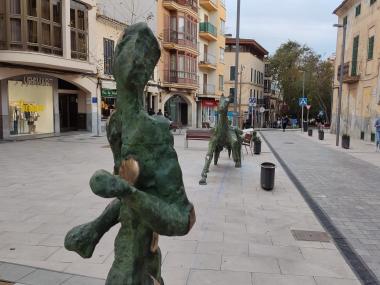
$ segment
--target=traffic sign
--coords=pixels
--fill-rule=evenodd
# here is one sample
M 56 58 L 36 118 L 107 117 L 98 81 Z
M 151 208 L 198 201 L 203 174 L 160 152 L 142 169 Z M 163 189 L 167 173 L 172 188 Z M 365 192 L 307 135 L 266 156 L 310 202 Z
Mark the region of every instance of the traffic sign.
M 311 106 L 312 105 L 308 105 L 306 106 L 307 110 L 310 110 Z
M 260 113 L 264 113 L 265 112 L 265 108 L 263 107 L 260 108 Z
M 303 98 L 299 98 L 299 106 L 303 106 L 303 107 L 308 105 L 308 99 L 305 97 L 301 97 Z
M 249 107 L 256 107 L 256 98 L 254 97 L 249 97 Z

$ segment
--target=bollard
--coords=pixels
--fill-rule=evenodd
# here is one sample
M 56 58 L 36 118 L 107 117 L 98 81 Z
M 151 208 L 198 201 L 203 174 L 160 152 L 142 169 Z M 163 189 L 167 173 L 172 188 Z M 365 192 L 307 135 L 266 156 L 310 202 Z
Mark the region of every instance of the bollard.
M 275 182 L 275 171 L 276 165 L 272 163 L 268 162 L 265 162 L 261 164 L 261 186 L 264 190 L 269 191 L 273 190 Z

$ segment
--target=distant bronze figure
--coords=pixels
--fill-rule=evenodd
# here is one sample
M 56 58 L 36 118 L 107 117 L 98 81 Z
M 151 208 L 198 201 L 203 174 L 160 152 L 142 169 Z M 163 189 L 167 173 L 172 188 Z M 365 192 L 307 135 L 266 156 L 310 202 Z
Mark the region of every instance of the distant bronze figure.
M 209 170 L 212 159 L 214 158 L 214 165 L 217 165 L 220 153 L 225 147 L 227 149 L 230 157 L 232 151 L 232 156 L 235 163 L 236 168 L 241 168 L 241 155 L 242 131 L 237 128 L 230 127 L 228 120 L 228 108 L 230 103 L 230 99 L 223 96 L 221 96 L 220 101 L 218 108 L 218 122 L 211 139 L 205 161 L 205 164 L 201 175 L 202 177 L 198 184 L 203 185 L 207 185 L 207 174 Z
M 175 236 L 186 235 L 195 223 L 195 209 L 186 196 L 181 170 L 175 149 L 173 137 L 169 130 L 169 121 L 162 116 L 149 116 L 143 109 L 143 91 L 160 57 L 160 49 L 157 40 L 146 24 L 140 23 L 127 28 L 116 48 L 114 66 L 114 75 L 116 79 L 118 92 L 117 109 L 111 117 L 107 130 L 107 135 L 114 157 L 114 175 L 102 169 L 98 171 L 90 179 L 90 187 L 95 194 L 105 198 L 116 198 L 95 221 L 74 228 L 66 235 L 65 246 L 68 250 L 76 252 L 85 258 L 90 258 L 103 235 L 112 227 L 120 222 L 121 228 L 115 240 L 115 259 L 106 281 L 106 285 L 164 285 L 161 275 L 161 255 L 158 243 L 158 235 Z

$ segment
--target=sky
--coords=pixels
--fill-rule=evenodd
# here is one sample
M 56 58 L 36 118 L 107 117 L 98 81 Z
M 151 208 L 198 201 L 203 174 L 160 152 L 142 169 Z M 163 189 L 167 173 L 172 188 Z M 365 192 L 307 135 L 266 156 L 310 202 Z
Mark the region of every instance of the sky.
M 263 1 L 251 0 L 241 0 L 241 19 L 240 38 L 253 38 L 271 53 L 272 55 L 279 46 L 289 40 L 293 40 L 310 47 L 324 58 L 328 57 L 336 51 L 336 38 L 337 32 L 333 25 L 337 20 L 337 16 L 333 15 L 333 11 L 342 3 L 342 0 L 267 0 Z M 226 32 L 236 36 L 236 12 L 237 0 L 226 0 L 227 15 Z

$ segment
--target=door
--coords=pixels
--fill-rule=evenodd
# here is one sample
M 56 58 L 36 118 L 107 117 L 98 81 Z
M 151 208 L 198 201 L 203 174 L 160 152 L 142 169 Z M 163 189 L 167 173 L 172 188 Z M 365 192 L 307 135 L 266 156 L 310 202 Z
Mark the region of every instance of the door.
M 59 102 L 60 122 L 60 126 L 61 132 L 64 132 L 78 130 L 78 95 L 76 94 L 59 94 Z
M 208 84 L 208 76 L 207 74 L 203 74 L 203 94 L 208 94 L 207 86 Z
M 208 46 L 206 45 L 204 45 L 204 62 L 206 63 L 210 62 L 208 60 Z

